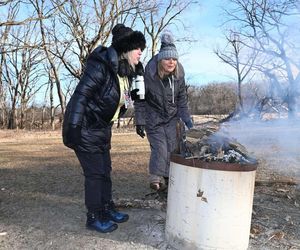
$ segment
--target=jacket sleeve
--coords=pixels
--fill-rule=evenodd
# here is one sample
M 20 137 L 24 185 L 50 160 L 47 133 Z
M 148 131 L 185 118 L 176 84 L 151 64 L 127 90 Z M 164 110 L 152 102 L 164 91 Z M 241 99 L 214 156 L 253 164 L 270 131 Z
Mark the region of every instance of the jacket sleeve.
M 85 110 L 85 108 L 87 104 L 89 99 L 92 98 L 93 94 L 96 90 L 96 80 L 95 78 L 96 74 L 93 68 L 89 71 L 89 65 L 87 65 L 86 71 L 85 71 L 78 84 L 71 99 L 72 99 L 71 106 L 70 106 L 68 123 L 74 125 L 78 126 L 82 126 L 82 122 Z M 100 80 L 102 79 L 97 79 Z
M 138 100 L 134 101 L 134 106 L 135 120 L 135 124 L 138 125 L 144 125 L 146 124 L 145 117 L 145 100 Z
M 146 121 L 145 117 L 146 113 L 146 101 L 148 89 L 148 82 L 149 82 L 147 74 L 147 67 L 149 63 L 148 63 L 144 73 L 144 69 L 142 69 L 141 74 L 145 75 L 144 76 L 145 92 L 145 99 L 143 100 L 135 100 L 134 103 L 135 125 L 146 125 Z
M 134 105 L 135 121 L 136 125 L 146 125 L 146 117 L 145 119 L 146 113 L 146 101 L 148 94 L 147 94 L 149 90 L 148 89 L 149 77 L 147 73 L 147 65 L 144 76 L 145 92 L 145 99 L 143 100 L 138 100 L 134 101 Z
M 181 119 L 186 123 L 186 122 L 190 121 L 191 118 L 190 113 L 188 109 L 187 98 L 187 94 L 185 81 L 184 74 L 183 77 L 180 83 L 177 99 L 178 114 Z

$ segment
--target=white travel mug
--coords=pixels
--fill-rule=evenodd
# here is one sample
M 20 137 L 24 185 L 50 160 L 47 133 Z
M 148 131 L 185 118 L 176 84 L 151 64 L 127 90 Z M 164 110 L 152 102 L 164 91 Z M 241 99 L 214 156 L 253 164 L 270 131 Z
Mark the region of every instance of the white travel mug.
M 135 88 L 140 90 L 136 93 L 139 95 L 139 99 L 142 100 L 145 98 L 145 92 L 144 77 L 140 75 L 137 75 L 136 79 L 135 80 Z

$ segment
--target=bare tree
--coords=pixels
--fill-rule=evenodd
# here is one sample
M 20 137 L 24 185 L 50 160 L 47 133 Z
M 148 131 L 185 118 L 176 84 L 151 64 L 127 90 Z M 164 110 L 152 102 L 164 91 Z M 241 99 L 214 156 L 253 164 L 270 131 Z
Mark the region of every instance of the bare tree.
M 19 128 L 23 129 L 25 126 L 25 114 L 28 107 L 28 103 L 43 86 L 42 82 L 41 84 L 42 69 L 40 66 L 43 59 L 42 55 L 40 50 L 35 50 L 26 48 L 21 51 L 20 60 L 21 58 L 20 69 L 20 76 L 18 79 L 20 82 L 20 88 L 19 92 L 20 98 L 20 121 Z M 30 23 L 24 35 L 24 41 L 27 41 L 31 39 L 32 35 L 35 35 L 30 28 Z
M 38 90 L 38 95 L 45 95 L 47 91 L 50 108 L 45 106 L 44 110 L 50 110 L 50 122 L 54 128 L 55 109 L 60 110 L 62 116 L 65 110 L 66 102 L 83 72 L 88 55 L 100 44 L 104 46 L 109 46 L 112 30 L 116 23 L 125 23 L 135 29 L 140 29 L 144 26 L 149 27 L 149 23 L 153 25 L 156 38 L 165 27 L 180 24 L 179 15 L 189 7 L 194 1 L 173 0 L 166 4 L 162 1 L 136 0 L 86 0 L 82 1 L 76 0 L 13 0 L 15 1 L 0 2 L 0 8 L 7 10 L 12 9 L 6 20 L 0 20 L 1 46 L 1 61 L 0 101 L 4 106 L 7 92 L 11 111 L 9 127 L 13 128 L 18 125 L 17 118 L 21 117 L 19 125 L 23 127 L 26 112 L 26 108 Z M 35 125 L 36 111 L 40 109 L 36 108 L 33 113 L 31 121 Z M 28 10 L 26 14 L 17 15 L 24 6 Z M 156 51 L 157 42 L 149 46 L 151 51 Z M 35 37 L 31 37 L 29 33 L 25 34 L 25 30 L 30 30 Z M 21 116 L 16 115 L 17 111 L 21 111 Z M 145 35 L 151 35 L 144 29 Z M 143 16 L 142 11 L 149 14 Z M 47 82 L 48 88 L 43 87 Z M 58 98 L 59 105 L 55 104 Z M 52 92 L 56 87 L 56 93 Z M 38 81 L 40 75 L 42 80 Z
M 20 20 L 12 19 L 8 19 L 4 21 L 0 21 L 0 27 L 3 26 L 20 26 L 25 25 L 32 22 L 40 20 L 41 17 L 32 15 L 32 16 L 27 17 Z M 12 6 L 16 6 L 20 7 L 23 3 L 24 4 L 26 5 L 32 1 L 29 0 L 10 0 L 6 1 L 0 1 L 0 8 L 7 5 Z M 44 19 L 48 19 L 54 14 L 53 12 L 49 12 L 49 14 L 42 17 Z M 63 4 L 68 1 L 66 0 L 65 1 L 61 1 L 61 4 Z
M 241 41 L 240 37 L 237 32 L 233 31 L 229 31 L 231 32 L 226 37 L 227 44 L 225 48 L 219 49 L 221 48 L 215 50 L 215 54 L 225 63 L 235 69 L 237 79 L 237 83 L 239 106 L 241 112 L 243 113 L 245 112 L 243 103 L 242 92 L 242 85 L 247 78 L 252 78 L 251 76 L 249 77 L 258 53 L 256 50 L 251 49 L 247 46 L 245 46 L 243 41 Z
M 13 2 L 13 0 L 7 0 L 3 1 L 0 1 L 0 6 L 4 6 L 10 3 L 11 2 Z
M 104 46 L 107 45 L 112 29 L 117 22 L 127 20 L 129 15 L 133 18 L 133 10 L 137 8 L 144 1 L 133 0 L 111 1 L 104 0 L 96 1 L 86 1 L 72 0 L 60 7 L 59 18 L 53 22 L 50 33 L 53 34 L 52 40 L 55 46 L 50 50 L 63 64 L 68 73 L 75 78 L 80 79 L 82 73 L 85 65 L 87 56 L 91 53 L 92 50 L 100 44 Z M 131 25 L 135 24 L 131 21 Z
M 30 0 L 36 11 L 39 18 L 39 24 L 41 35 L 42 43 L 42 47 L 46 55 L 46 57 L 50 66 L 50 70 L 52 73 L 50 81 L 53 81 L 53 77 L 54 78 L 56 85 L 57 92 L 61 108 L 62 116 L 64 113 L 66 104 L 66 100 L 64 98 L 62 91 L 61 83 L 57 66 L 55 63 L 54 56 L 50 53 L 50 49 L 48 45 L 47 44 L 47 35 L 45 29 L 43 19 L 44 21 L 44 13 L 45 9 L 44 4 L 45 4 L 45 0 Z M 65 2 L 64 0 L 61 4 L 60 2 L 59 5 L 50 10 L 52 12 L 58 8 L 61 8 Z
M 235 108 L 237 102 L 237 98 L 235 89 L 234 84 L 222 83 L 217 84 L 212 83 L 207 85 L 200 87 L 191 86 L 188 91 L 189 99 L 189 107 L 193 115 L 194 114 L 227 114 L 233 112 Z
M 9 129 L 20 128 L 24 128 L 24 116 L 30 99 L 38 92 L 42 85 L 37 86 L 41 77 L 40 68 L 40 63 L 42 59 L 40 55 L 40 51 L 22 47 L 22 43 L 25 43 L 34 38 L 35 34 L 32 30 L 32 27 L 29 22 L 27 25 L 18 27 L 12 30 L 10 40 L 11 44 L 14 44 L 15 47 L 20 49 L 8 50 L 11 52 L 6 52 L 6 59 L 4 63 L 5 66 L 3 74 L 3 79 L 7 85 L 10 97 L 11 109 L 8 126 Z M 17 111 L 18 105 L 20 108 L 20 115 L 17 117 Z
M 143 7 L 146 8 L 142 10 L 138 10 L 138 14 L 143 22 L 145 31 L 149 35 L 151 42 L 151 56 L 155 55 L 158 49 L 157 49 L 159 37 L 160 35 L 165 28 L 171 26 L 169 25 L 180 23 L 179 16 L 193 4 L 195 4 L 198 2 L 192 0 L 186 1 L 180 0 L 160 1 L 152 0 L 147 2 L 149 3 Z
M 6 121 L 6 113 L 7 109 L 6 105 L 6 101 L 7 93 L 6 95 L 7 86 L 5 82 L 4 83 L 3 75 L 6 59 L 6 50 L 5 45 L 8 39 L 11 27 L 10 26 L 6 26 L 0 30 L 0 82 L 0 101 L 1 121 L 3 127 L 7 126 Z M 10 5 L 7 10 L 7 20 L 12 20 L 16 17 L 18 8 L 18 5 Z M 7 2 L 4 4 L 8 4 L 8 0 Z
M 289 110 L 289 117 L 293 117 L 295 113 L 295 104 L 297 95 L 299 95 L 300 70 L 299 49 L 293 38 L 299 36 L 300 32 L 299 28 L 290 29 L 293 22 L 299 21 L 299 10 L 297 5 L 299 1 L 284 0 L 280 1 L 272 0 L 230 0 L 234 8 L 226 11 L 227 16 L 230 23 L 234 22 L 239 28 L 239 35 L 250 40 L 255 40 L 252 44 L 258 45 L 252 48 L 265 56 L 262 73 L 266 68 L 268 72 L 272 71 L 273 75 L 277 77 L 278 81 L 287 81 L 289 86 L 286 98 Z
M 53 6 L 58 6 L 59 12 L 57 18 L 51 20 L 51 26 L 45 27 L 42 33 L 43 36 L 48 36 L 48 43 L 45 42 L 45 49 L 47 46 L 47 59 L 52 58 L 50 63 L 54 78 L 49 79 L 51 83 L 55 79 L 56 85 L 60 92 L 58 93 L 62 109 L 62 114 L 64 113 L 67 93 L 63 93 L 61 83 L 58 87 L 59 79 L 55 65 L 61 64 L 65 67 L 61 70 L 68 78 L 64 85 L 67 86 L 67 91 L 71 90 L 70 83 L 74 83 L 74 79 L 79 80 L 83 72 L 88 55 L 100 44 L 104 46 L 108 43 L 109 37 L 114 26 L 120 19 L 127 20 L 129 15 L 133 16 L 131 12 L 137 5 L 142 3 L 142 1 L 125 0 L 119 1 L 109 1 L 105 0 L 97 1 L 88 1 L 70 0 L 67 4 L 63 4 L 58 0 L 52 0 Z

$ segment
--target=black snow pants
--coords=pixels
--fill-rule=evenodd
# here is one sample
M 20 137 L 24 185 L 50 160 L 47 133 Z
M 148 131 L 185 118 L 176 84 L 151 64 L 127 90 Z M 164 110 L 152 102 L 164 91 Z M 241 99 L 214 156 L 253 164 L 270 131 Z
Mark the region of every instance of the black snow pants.
M 96 212 L 101 211 L 104 207 L 104 205 L 109 203 L 112 199 L 112 192 L 111 169 L 111 162 L 110 151 L 108 150 L 102 153 L 92 153 L 94 154 L 83 152 L 75 152 L 78 159 L 81 165 L 85 179 L 84 186 L 85 184 L 85 206 L 89 212 Z

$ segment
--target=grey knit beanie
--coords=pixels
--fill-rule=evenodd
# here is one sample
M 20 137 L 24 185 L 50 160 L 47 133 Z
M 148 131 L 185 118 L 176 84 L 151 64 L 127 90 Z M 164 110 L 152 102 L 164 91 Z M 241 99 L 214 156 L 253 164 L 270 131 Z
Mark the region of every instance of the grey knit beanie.
M 160 50 L 158 54 L 158 61 L 165 59 L 171 58 L 178 59 L 178 53 L 176 47 L 174 43 L 174 40 L 171 33 L 170 32 L 166 32 L 162 34 L 161 39 L 161 45 Z

